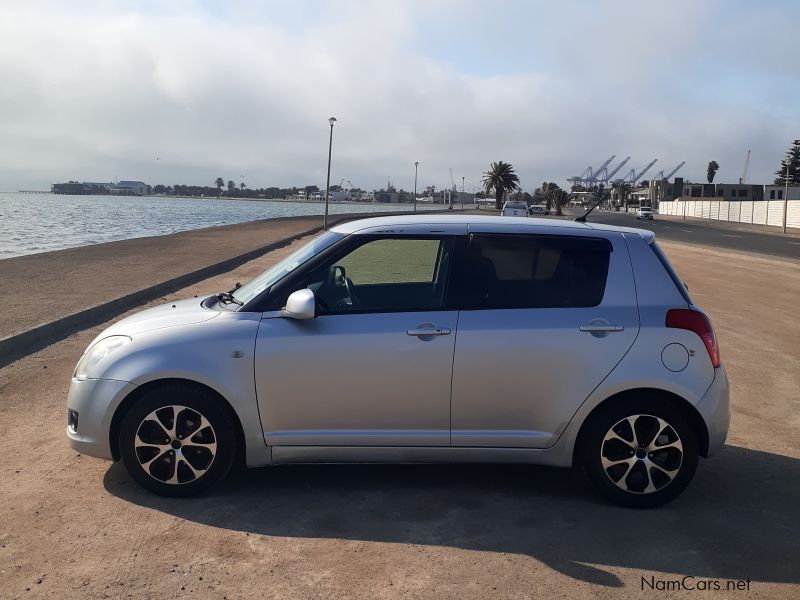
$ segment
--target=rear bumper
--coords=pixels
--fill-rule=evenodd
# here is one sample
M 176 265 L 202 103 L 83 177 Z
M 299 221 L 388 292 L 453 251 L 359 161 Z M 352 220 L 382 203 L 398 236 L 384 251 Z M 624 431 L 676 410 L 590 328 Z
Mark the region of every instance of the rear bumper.
M 82 454 L 113 461 L 110 445 L 110 426 L 114 413 L 121 402 L 136 386 L 130 382 L 113 380 L 91 379 L 81 380 L 73 379 L 70 386 L 67 402 L 67 410 L 78 412 L 77 429 L 67 425 L 67 436 L 71 447 Z
M 711 456 L 721 449 L 725 442 L 728 433 L 730 422 L 729 383 L 723 366 L 719 366 L 715 371 L 714 381 L 696 407 L 700 413 L 706 425 L 708 434 L 708 451 L 706 456 Z

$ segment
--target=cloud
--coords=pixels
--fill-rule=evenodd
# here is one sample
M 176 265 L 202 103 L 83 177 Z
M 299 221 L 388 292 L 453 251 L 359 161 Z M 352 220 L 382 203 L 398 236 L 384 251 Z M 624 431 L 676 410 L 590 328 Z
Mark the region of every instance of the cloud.
M 347 2 L 270 3 L 248 2 L 183 2 L 36 2 L 0 4 L 0 189 L 41 188 L 56 180 L 132 178 L 155 183 L 204 183 L 243 176 L 250 187 L 324 183 L 329 116 L 335 115 L 333 181 L 345 178 L 362 187 L 381 186 L 389 176 L 398 186 L 413 186 L 413 161 L 420 160 L 420 184 L 450 185 L 449 169 L 475 186 L 489 161 L 504 159 L 515 164 L 527 189 L 545 179 L 560 181 L 611 155 L 632 156 L 630 166 L 661 159 L 654 171 L 688 160 L 682 175 L 702 180 L 708 159 L 721 162 L 720 180 L 737 180 L 748 148 L 752 148 L 751 181 L 767 181 L 791 139 L 800 135 L 798 60 L 788 27 L 800 14 L 794 5 L 776 3 L 763 9 L 732 2 L 613 3 Z

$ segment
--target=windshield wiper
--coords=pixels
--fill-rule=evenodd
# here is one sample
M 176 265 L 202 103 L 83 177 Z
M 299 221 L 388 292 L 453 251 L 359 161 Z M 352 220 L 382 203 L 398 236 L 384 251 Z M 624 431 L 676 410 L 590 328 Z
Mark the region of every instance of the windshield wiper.
M 237 281 L 235 284 L 234 288 L 233 288 L 227 292 L 230 294 L 231 294 L 240 288 L 243 285 L 241 283 Z
M 237 299 L 229 292 L 221 292 L 217 294 L 217 298 L 222 302 L 233 303 L 243 307 L 243 303 Z

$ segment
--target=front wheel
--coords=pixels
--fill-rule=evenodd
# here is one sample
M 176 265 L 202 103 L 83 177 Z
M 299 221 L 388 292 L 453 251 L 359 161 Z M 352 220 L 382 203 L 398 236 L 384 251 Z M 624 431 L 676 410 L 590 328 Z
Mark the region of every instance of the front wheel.
M 602 410 L 591 418 L 579 442 L 579 457 L 588 477 L 597 489 L 614 502 L 624 506 L 642 508 L 661 505 L 677 497 L 690 483 L 696 470 L 699 454 L 696 434 L 680 412 L 672 406 L 658 401 L 642 399 L 638 401 L 627 401 Z
M 159 495 L 177 497 L 191 496 L 205 490 L 225 477 L 233 465 L 236 452 L 236 432 L 230 417 L 218 398 L 208 390 L 190 385 L 177 383 L 153 389 L 142 396 L 125 416 L 120 430 L 119 447 L 122 460 L 129 473 L 140 485 Z

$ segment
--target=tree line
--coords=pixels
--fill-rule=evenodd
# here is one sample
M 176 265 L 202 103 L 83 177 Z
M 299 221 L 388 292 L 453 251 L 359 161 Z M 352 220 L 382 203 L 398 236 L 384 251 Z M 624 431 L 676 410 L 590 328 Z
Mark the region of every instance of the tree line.
M 302 190 L 309 196 L 320 192 L 319 186 L 313 185 L 298 187 L 281 187 L 273 186 L 261 188 L 250 188 L 243 182 L 237 185 L 233 180 L 224 181 L 221 177 L 216 179 L 213 186 L 189 185 L 180 184 L 168 185 L 159 184 L 152 187 L 154 193 L 175 196 L 231 197 L 236 198 L 271 199 L 283 199 L 291 195 L 298 195 Z M 329 191 L 334 192 L 343 190 L 340 185 L 332 185 Z M 352 192 L 362 192 L 361 188 L 352 188 Z
M 516 192 L 515 199 L 522 201 L 545 204 L 548 210 L 555 210 L 555 215 L 563 215 L 563 208 L 569 200 L 570 194 L 554 182 L 543 182 L 540 187 L 535 190 L 533 195 L 521 190 L 519 178 L 512 165 L 503 161 L 491 162 L 489 169 L 483 174 L 482 183 L 486 194 L 494 194 L 496 209 L 501 209 L 507 194 Z

